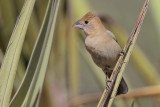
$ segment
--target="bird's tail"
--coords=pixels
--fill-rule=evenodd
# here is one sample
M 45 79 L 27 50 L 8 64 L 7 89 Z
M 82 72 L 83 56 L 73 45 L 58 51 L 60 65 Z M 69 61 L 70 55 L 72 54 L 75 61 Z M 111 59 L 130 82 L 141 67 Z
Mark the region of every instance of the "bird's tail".
M 126 94 L 128 91 L 128 87 L 123 77 L 122 78 L 120 84 L 118 88 L 118 90 L 117 95 L 124 94 Z

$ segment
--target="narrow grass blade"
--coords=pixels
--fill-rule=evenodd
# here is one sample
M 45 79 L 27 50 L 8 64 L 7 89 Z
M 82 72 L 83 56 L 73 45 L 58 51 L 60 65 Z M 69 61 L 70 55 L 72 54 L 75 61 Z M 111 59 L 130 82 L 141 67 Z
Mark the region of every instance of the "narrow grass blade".
M 27 68 L 24 78 L 19 88 L 14 96 L 11 101 L 10 106 L 10 107 L 21 106 L 24 101 L 30 86 L 33 79 L 34 73 L 35 75 L 36 68 L 38 64 L 41 51 L 42 51 L 42 47 L 44 42 L 45 34 L 47 30 L 47 27 L 49 23 L 49 18 L 51 3 L 49 0 L 48 4 L 48 8 L 47 6 L 46 12 L 43 23 L 38 36 L 35 46 L 33 50 L 34 51 L 31 56 L 28 67 Z
M 37 36 L 39 32 L 40 26 L 37 19 L 35 10 L 37 9 L 34 9 L 31 16 L 29 24 L 26 35 L 27 35 L 25 39 L 24 45 L 23 48 L 24 46 L 23 53 L 22 55 L 27 59 L 29 59 L 31 55 L 33 49 Z M 25 0 L 14 0 L 14 3 L 15 1 L 17 7 L 16 7 L 19 11 L 23 5 L 24 1 Z M 35 8 L 37 3 L 36 1 Z
M 149 97 L 158 96 L 160 95 L 160 85 L 152 85 L 154 86 L 149 86 L 140 88 L 136 88 L 129 91 L 127 94 L 120 96 L 116 97 L 119 99 L 120 98 L 124 99 L 137 98 Z
M 6 107 L 8 106 L 11 94 L 14 80 L 19 59 L 23 44 L 23 43 L 25 36 L 29 21 L 31 15 L 35 2 L 35 0 L 26 0 L 22 10 L 19 16 L 13 32 L 6 51 L 5 55 L 0 71 L 0 106 Z
M 160 13 L 159 15 L 160 8 L 159 3 L 160 5 L 160 0 L 152 0 L 151 3 L 151 12 L 153 16 L 157 30 L 159 35 L 158 36 L 160 42 L 160 29 L 159 31 L 160 27 Z
M 139 33 L 144 17 L 148 8 L 148 7 L 150 0 L 146 0 L 141 12 L 134 27 L 130 36 L 124 48 L 124 55 L 120 56 L 114 69 L 111 77 L 111 78 L 109 79 L 113 81 L 109 84 L 111 88 L 107 88 L 105 89 L 103 94 L 99 102 L 98 107 L 101 107 L 106 106 L 111 107 L 112 104 L 116 94 L 117 90 L 118 87 L 122 77 L 123 71 L 124 71 L 127 64 L 135 43 Z M 116 71 L 120 68 L 120 72 Z M 121 65 L 121 69 L 120 67 Z M 115 83 L 115 85 L 113 84 Z M 112 90 L 113 88 L 113 92 Z M 114 85 L 114 88 L 113 86 Z
M 34 103 L 39 91 L 40 91 L 43 85 L 44 80 L 45 76 L 48 63 L 51 50 L 54 34 L 56 22 L 58 12 L 60 1 L 61 0 L 55 0 L 52 4 L 52 8 L 51 10 L 49 22 L 50 26 L 49 25 L 46 33 L 45 43 L 43 45 L 42 49 L 43 49 L 41 53 L 40 60 L 37 67 L 36 71 L 37 71 L 36 73 L 38 74 L 34 75 L 34 81 L 32 81 L 31 86 L 29 92 L 29 94 L 28 99 L 26 103 L 26 107 L 30 107 L 33 106 Z

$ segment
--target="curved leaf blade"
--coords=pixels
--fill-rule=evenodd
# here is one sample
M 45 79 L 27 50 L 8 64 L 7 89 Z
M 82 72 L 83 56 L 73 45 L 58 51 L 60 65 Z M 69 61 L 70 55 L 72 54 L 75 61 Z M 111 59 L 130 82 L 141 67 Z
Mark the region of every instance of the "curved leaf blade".
M 14 96 L 11 101 L 10 106 L 10 107 L 21 106 L 22 106 L 24 102 L 25 102 L 27 97 L 28 97 L 27 94 L 32 81 L 33 81 L 34 76 L 36 73 L 36 69 L 39 61 L 40 53 L 41 53 L 45 38 L 45 34 L 47 30 L 47 27 L 49 23 L 49 18 L 51 7 L 51 0 L 49 0 L 48 5 L 46 11 L 46 12 L 41 28 L 35 45 L 29 62 L 24 78 L 22 81 L 22 82 L 19 88 Z
M 53 41 L 55 28 L 56 24 L 56 21 L 59 7 L 60 1 L 61 0 L 55 0 L 52 5 L 51 13 L 50 15 L 50 19 L 49 23 L 51 24 L 48 29 L 48 32 L 46 32 L 47 35 L 46 36 L 45 43 L 43 45 L 43 49 L 42 47 L 43 51 L 41 53 L 39 64 L 37 66 L 36 73 L 37 73 L 34 77 L 34 81 L 32 81 L 31 87 L 30 87 L 28 99 L 26 105 L 26 107 L 28 107 L 29 105 L 29 107 L 33 106 L 34 103 L 38 94 L 42 88 L 45 76 L 48 63 L 50 54 Z
M 21 51 L 22 49 L 23 43 L 25 36 L 26 32 L 29 22 L 30 17 L 35 3 L 35 0 L 26 0 L 26 1 L 20 14 L 17 21 L 13 32 L 7 48 L 3 62 L 1 66 L 0 73 L 0 106 L 3 107 L 7 107 L 9 103 L 10 98 L 12 90 L 14 79 L 16 72 L 16 68 L 17 70 L 18 63 L 20 56 Z

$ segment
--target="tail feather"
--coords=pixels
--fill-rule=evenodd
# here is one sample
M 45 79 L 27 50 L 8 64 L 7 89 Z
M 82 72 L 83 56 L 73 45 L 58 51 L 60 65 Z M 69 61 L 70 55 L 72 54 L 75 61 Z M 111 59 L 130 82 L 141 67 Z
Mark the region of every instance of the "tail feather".
M 123 77 L 122 78 L 122 79 L 118 88 L 118 90 L 117 95 L 124 94 L 126 94 L 128 91 L 128 87 Z
M 123 77 L 122 78 L 117 91 L 117 95 L 124 94 L 126 94 L 128 91 L 128 87 Z M 103 70 L 106 75 L 106 80 L 108 75 L 109 79 L 111 75 L 111 73 L 113 71 L 107 70 L 109 69 L 105 69 Z

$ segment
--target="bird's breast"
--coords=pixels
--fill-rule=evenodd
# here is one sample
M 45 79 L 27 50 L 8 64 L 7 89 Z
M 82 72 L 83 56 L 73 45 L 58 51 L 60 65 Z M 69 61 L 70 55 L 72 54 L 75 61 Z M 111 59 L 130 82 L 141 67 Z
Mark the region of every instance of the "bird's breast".
M 117 56 L 118 56 L 121 49 L 118 44 L 116 44 L 116 42 L 105 40 L 107 39 L 101 39 L 94 37 L 96 38 L 91 37 L 93 38 L 86 38 L 85 42 L 86 48 L 91 55 L 93 60 L 96 64 L 98 66 L 103 69 L 106 67 L 104 66 L 112 66 L 115 62 L 117 58 Z M 116 45 L 117 45 L 118 46 L 113 46 Z

